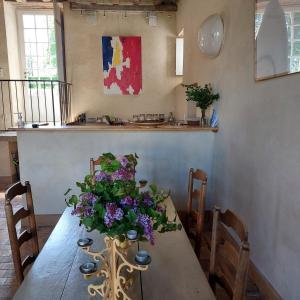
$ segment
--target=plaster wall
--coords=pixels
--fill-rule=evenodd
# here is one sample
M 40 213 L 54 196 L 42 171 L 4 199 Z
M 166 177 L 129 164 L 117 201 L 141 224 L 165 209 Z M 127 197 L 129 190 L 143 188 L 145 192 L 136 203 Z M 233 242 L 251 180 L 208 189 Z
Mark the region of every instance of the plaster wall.
M 220 130 L 216 135 L 213 164 L 213 198 L 215 203 L 225 208 L 229 208 L 239 213 L 248 225 L 252 259 L 262 272 L 285 299 L 299 299 L 300 289 L 299 281 L 300 273 L 300 241 L 298 237 L 300 214 L 299 183 L 300 173 L 300 133 L 299 129 L 300 95 L 299 74 L 258 82 L 254 80 L 254 1 L 236 0 L 214 0 L 206 1 L 186 0 L 179 3 L 178 26 L 184 27 L 185 39 L 184 82 L 188 83 L 197 81 L 202 84 L 212 82 L 221 95 L 218 107 L 220 122 Z M 225 24 L 225 39 L 223 49 L 219 57 L 212 59 L 202 56 L 197 45 L 197 32 L 202 23 L 210 14 L 221 13 Z
M 20 49 L 19 45 L 18 34 L 18 25 L 17 21 L 16 6 L 14 3 L 4 2 L 5 21 L 5 25 L 7 40 L 8 57 L 10 79 L 20 79 L 24 77 L 21 71 L 21 67 L 19 49 Z
M 0 68 L 4 69 L 3 70 L 3 75 L 2 79 L 6 79 L 9 78 L 8 56 L 7 46 L 7 42 L 5 25 L 4 8 L 4 4 L 3 0 L 0 0 Z
M 122 118 L 131 118 L 133 114 L 146 113 L 164 113 L 175 112 L 176 96 L 175 87 L 181 82 L 181 78 L 175 75 L 176 18 L 174 14 L 158 14 L 158 27 L 149 27 L 145 14 L 138 13 L 128 13 L 127 17 L 120 13 L 108 13 L 104 16 L 101 12 L 96 17 L 83 15 L 78 11 L 70 11 L 68 4 L 64 4 L 64 11 L 66 52 L 67 80 L 73 84 L 72 103 L 72 109 L 74 114 L 85 112 L 90 116 L 96 117 L 104 114 L 115 115 Z M 101 39 L 102 35 L 136 35 L 142 37 L 142 70 L 143 92 L 138 96 L 118 96 L 104 95 L 103 90 L 102 57 Z

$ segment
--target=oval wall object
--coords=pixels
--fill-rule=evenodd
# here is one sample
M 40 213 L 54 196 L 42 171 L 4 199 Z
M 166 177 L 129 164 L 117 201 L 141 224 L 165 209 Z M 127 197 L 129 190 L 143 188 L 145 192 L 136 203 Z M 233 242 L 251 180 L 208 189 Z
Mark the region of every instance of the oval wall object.
M 214 14 L 207 18 L 202 24 L 199 30 L 198 35 L 198 45 L 202 53 L 208 56 L 213 58 L 218 56 L 220 52 L 223 43 L 224 35 L 224 26 L 223 21 L 220 15 Z

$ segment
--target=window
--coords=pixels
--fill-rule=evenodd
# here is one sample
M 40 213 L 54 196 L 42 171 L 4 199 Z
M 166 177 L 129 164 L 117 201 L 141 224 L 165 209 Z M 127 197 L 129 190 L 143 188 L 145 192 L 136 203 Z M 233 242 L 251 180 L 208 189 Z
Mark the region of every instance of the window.
M 182 38 L 176 38 L 176 75 L 181 76 L 183 75 L 183 69 L 184 51 L 184 39 Z
M 54 16 L 51 10 L 19 10 L 18 15 L 19 39 L 21 63 L 21 72 L 28 81 L 20 82 L 15 84 L 16 92 L 12 91 L 12 95 L 16 94 L 15 104 L 18 112 L 22 112 L 23 118 L 26 122 L 53 122 L 61 119 L 60 107 L 60 94 L 61 92 L 59 83 L 50 80 L 58 80 L 56 48 Z
M 24 73 L 27 79 L 57 79 L 57 68 L 56 47 L 54 23 L 54 17 L 52 13 L 38 12 L 22 12 L 20 18 L 22 39 L 23 41 L 23 53 L 22 57 Z

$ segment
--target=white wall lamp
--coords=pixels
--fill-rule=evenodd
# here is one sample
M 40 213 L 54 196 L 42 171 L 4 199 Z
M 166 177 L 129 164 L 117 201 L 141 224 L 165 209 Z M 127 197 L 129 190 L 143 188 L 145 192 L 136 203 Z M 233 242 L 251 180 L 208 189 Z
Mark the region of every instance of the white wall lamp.
M 222 46 L 224 38 L 224 24 L 222 19 L 220 15 L 216 14 L 207 18 L 202 24 L 199 30 L 198 35 L 198 45 L 202 53 L 212 58 L 217 57 L 220 53 Z

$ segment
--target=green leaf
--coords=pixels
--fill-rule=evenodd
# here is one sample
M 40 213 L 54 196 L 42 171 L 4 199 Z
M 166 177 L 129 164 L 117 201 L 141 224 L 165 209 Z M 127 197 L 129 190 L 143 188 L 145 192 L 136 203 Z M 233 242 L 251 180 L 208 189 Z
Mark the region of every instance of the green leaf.
M 152 193 L 155 194 L 157 193 L 158 189 L 156 185 L 153 184 L 152 183 L 149 187 Z
M 115 160 L 116 158 L 113 154 L 109 152 L 110 153 L 105 153 L 101 155 L 105 158 L 108 158 L 110 160 Z
M 153 230 L 155 230 L 155 232 L 158 228 L 160 224 L 157 222 L 153 224 Z
M 200 108 L 205 110 L 206 109 L 215 101 L 217 101 L 220 97 L 219 93 L 214 93 L 211 84 L 205 84 L 205 86 L 203 87 L 196 85 L 187 85 L 186 87 L 186 91 L 187 101 L 193 101 L 197 104 L 195 105 Z
M 159 215 L 159 213 L 153 209 L 151 208 L 149 209 L 148 210 L 148 215 L 153 218 L 160 216 Z
M 72 206 L 76 206 L 78 204 L 79 200 L 77 196 L 76 195 L 72 195 L 67 201 L 66 199 L 66 202 L 69 207 Z
M 95 212 L 96 210 L 100 219 L 104 219 L 105 211 L 105 209 L 101 203 L 98 203 L 94 205 Z
M 129 210 L 128 214 L 128 218 L 130 222 L 130 223 L 134 224 L 136 222 L 136 218 L 137 218 L 136 214 L 133 210 Z
M 65 197 L 72 189 L 70 187 L 64 194 Z
M 82 219 L 82 224 L 84 224 L 87 228 L 91 228 L 93 224 L 93 218 L 90 217 L 86 217 Z
M 121 163 L 119 161 L 115 160 L 111 162 L 111 166 L 114 170 L 115 171 L 121 168 Z

